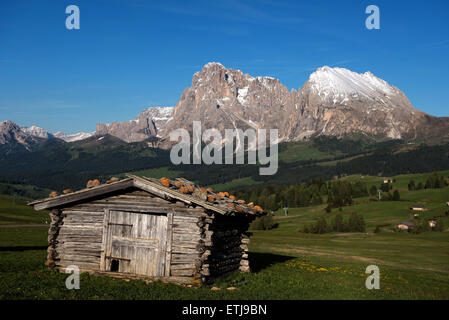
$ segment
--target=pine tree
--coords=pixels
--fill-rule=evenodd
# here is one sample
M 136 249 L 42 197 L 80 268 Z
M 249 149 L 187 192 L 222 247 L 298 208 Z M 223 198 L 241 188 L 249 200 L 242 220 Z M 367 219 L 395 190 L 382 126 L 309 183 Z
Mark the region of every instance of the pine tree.
M 365 224 L 364 220 L 362 216 L 357 215 L 357 213 L 352 213 L 348 221 L 348 231 L 353 232 L 364 232 L 365 230 Z
M 316 227 L 316 231 L 315 233 L 319 234 L 323 234 L 327 232 L 328 232 L 328 226 L 326 220 L 324 218 L 320 218 L 317 222 Z
M 442 219 L 438 219 L 436 222 L 436 224 L 434 230 L 440 232 L 444 231 L 444 223 Z
M 366 225 L 364 219 L 362 215 L 359 215 L 358 224 L 358 231 L 361 232 L 365 232 L 366 230 Z
M 312 201 L 311 199 L 312 205 L 318 205 L 323 203 L 323 201 L 321 197 L 318 193 L 315 193 L 312 197 Z
M 400 201 L 400 194 L 398 190 L 395 190 L 393 194 L 392 199 L 394 201 Z
M 342 216 L 341 214 L 337 214 L 332 221 L 332 230 L 335 232 L 341 232 L 345 231 L 344 221 Z

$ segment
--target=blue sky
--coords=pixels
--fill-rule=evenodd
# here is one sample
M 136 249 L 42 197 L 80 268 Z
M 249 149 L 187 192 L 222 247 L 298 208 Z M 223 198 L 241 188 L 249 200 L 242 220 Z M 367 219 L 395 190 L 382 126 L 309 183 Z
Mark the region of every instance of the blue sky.
M 133 119 L 143 109 L 150 106 L 175 105 L 185 87 L 190 86 L 192 75 L 209 61 L 219 61 L 227 67 L 239 69 L 254 76 L 262 75 L 276 77 L 290 89 L 302 87 L 311 72 L 323 65 L 344 67 L 357 72 L 369 71 L 403 90 L 415 107 L 432 115 L 449 116 L 449 1 L 354 1 L 322 1 L 233 0 L 219 1 L 149 1 L 137 0 L 41 1 L 2 0 L 0 4 L 0 120 L 12 120 L 22 126 L 37 125 L 52 131 L 74 132 L 95 130 L 96 123 Z M 365 25 L 365 7 L 373 3 L 381 9 L 380 30 L 366 30 Z M 66 17 L 65 8 L 72 3 L 80 7 L 80 30 L 68 30 L 65 26 Z

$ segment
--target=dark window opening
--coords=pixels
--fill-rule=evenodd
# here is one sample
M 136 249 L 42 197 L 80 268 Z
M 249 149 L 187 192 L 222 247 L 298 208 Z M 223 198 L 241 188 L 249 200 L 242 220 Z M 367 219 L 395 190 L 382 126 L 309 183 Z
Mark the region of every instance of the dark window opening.
M 111 272 L 118 272 L 119 270 L 119 260 L 113 259 L 111 262 Z

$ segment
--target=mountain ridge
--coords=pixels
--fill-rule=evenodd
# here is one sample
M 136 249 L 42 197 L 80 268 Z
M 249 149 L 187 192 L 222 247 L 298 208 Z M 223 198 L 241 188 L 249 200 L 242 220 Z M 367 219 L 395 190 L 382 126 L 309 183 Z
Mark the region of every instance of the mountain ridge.
M 299 141 L 321 135 L 335 136 L 341 138 L 353 135 L 370 135 L 376 140 L 401 139 L 409 140 L 420 139 L 449 139 L 449 118 L 439 118 L 428 115 L 414 108 L 404 93 L 398 88 L 391 85 L 369 72 L 359 74 L 343 68 L 322 67 L 313 72 L 302 88 L 290 90 L 277 79 L 269 77 L 254 77 L 239 70 L 228 69 L 221 64 L 216 62 L 207 64 L 193 75 L 191 86 L 185 89 L 175 108 L 173 119 L 169 124 L 168 132 L 180 127 L 191 131 L 191 122 L 200 120 L 205 128 L 216 128 L 222 132 L 226 128 L 231 129 L 237 127 L 244 130 L 248 128 L 277 128 L 279 132 L 279 141 Z
M 339 138 L 364 136 L 374 140 L 402 139 L 408 141 L 419 141 L 442 142 L 449 141 L 449 117 L 434 117 L 416 109 L 401 90 L 369 72 L 357 73 L 347 69 L 324 66 L 315 70 L 301 88 L 289 90 L 279 79 L 261 76 L 254 77 L 239 70 L 227 68 L 218 62 L 209 62 L 200 70 L 193 74 L 191 86 L 184 90 L 177 104 L 173 107 L 152 107 L 142 110 L 135 119 L 107 124 L 98 123 L 94 132 L 69 135 L 58 132 L 54 134 L 44 129 L 34 126 L 20 128 L 24 133 L 39 138 L 60 138 L 67 142 L 71 142 L 88 138 L 92 136 L 110 134 L 128 142 L 151 140 L 159 147 L 168 148 L 172 145 L 168 138 L 170 131 L 183 127 L 192 133 L 192 121 L 201 121 L 203 128 L 215 128 L 223 133 L 225 129 L 239 128 L 244 130 L 248 128 L 279 129 L 279 142 L 307 140 L 319 136 L 334 136 Z

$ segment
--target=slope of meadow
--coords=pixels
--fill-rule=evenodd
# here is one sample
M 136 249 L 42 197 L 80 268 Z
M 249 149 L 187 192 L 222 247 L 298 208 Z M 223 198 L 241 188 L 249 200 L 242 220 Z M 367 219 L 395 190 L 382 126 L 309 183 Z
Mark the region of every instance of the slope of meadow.
M 402 201 L 390 202 L 370 202 L 368 198 L 357 198 L 354 205 L 344 207 L 341 213 L 346 217 L 353 211 L 363 215 L 367 223 L 367 233 L 351 233 L 305 234 L 300 231 L 304 225 L 314 222 L 318 217 L 323 216 L 329 219 L 340 211 L 336 210 L 325 214 L 324 205 L 290 209 L 287 217 L 281 212 L 276 212 L 275 221 L 279 223 L 279 227 L 269 231 L 254 231 L 250 245 L 250 262 L 253 273 L 247 274 L 236 273 L 213 283 L 222 290 L 211 290 L 210 286 L 191 288 L 158 282 L 126 281 L 82 275 L 80 290 L 67 290 L 64 285 L 67 275 L 46 270 L 45 265 L 47 238 L 47 227 L 12 227 L 11 223 L 16 221 L 34 223 L 41 219 L 40 214 L 33 212 L 21 202 L 13 203 L 9 196 L 1 196 L 0 220 L 2 224 L 9 223 L 10 227 L 0 226 L 0 299 L 248 299 L 447 299 L 449 295 L 449 219 L 443 214 L 448 209 L 444 203 L 449 200 L 449 188 L 412 191 L 407 191 L 407 183 L 412 178 L 416 181 L 425 180 L 429 174 L 408 176 L 396 176 L 394 186 L 400 190 Z M 387 227 L 379 233 L 372 233 L 376 225 L 388 223 L 394 224 L 408 218 L 408 207 L 413 203 L 421 203 L 430 209 L 422 216 L 442 215 L 447 229 L 443 232 L 425 232 L 417 235 L 405 232 L 394 232 Z M 375 264 L 380 268 L 380 290 L 369 290 L 365 288 L 366 266 Z M 378 184 L 382 179 L 378 177 L 363 177 L 364 182 Z M 358 180 L 361 176 L 348 176 L 343 179 Z M 238 290 L 225 290 L 232 285 Z

